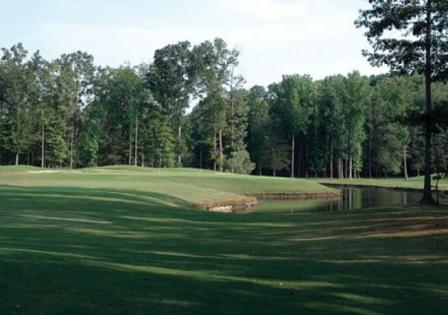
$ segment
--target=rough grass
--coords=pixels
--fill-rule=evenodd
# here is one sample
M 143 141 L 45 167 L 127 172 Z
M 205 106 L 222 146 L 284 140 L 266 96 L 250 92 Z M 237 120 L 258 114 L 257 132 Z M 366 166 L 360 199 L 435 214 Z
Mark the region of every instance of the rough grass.
M 215 192 L 220 184 L 238 194 L 247 184 L 232 183 L 226 175 L 213 180 L 214 174 L 202 174 L 187 170 L 152 171 L 142 174 L 129 170 L 116 170 L 102 174 L 99 170 L 88 170 L 81 173 L 64 173 L 23 175 L 21 170 L 8 171 L 0 170 L 0 314 L 320 314 L 445 314 L 448 303 L 448 208 L 431 208 L 381 209 L 347 212 L 254 213 L 245 215 L 217 214 L 191 209 L 188 202 L 191 191 L 171 195 L 173 189 L 196 184 Z M 260 178 L 260 188 L 273 190 L 267 179 Z M 189 174 L 184 183 L 175 183 L 182 172 Z M 174 188 L 163 181 L 162 176 L 172 176 Z M 155 175 L 154 183 L 149 179 Z

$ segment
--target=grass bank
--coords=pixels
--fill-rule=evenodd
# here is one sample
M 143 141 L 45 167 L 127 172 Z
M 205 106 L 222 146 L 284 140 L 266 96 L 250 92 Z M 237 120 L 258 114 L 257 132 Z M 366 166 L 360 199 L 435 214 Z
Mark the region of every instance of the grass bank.
M 113 189 L 118 187 L 123 191 L 149 192 L 153 194 L 167 195 L 169 199 L 176 200 L 173 204 L 191 207 L 205 208 L 233 204 L 243 203 L 254 200 L 246 195 L 263 194 L 298 194 L 298 195 L 335 193 L 335 190 L 316 183 L 303 180 L 296 180 L 285 178 L 260 177 L 220 173 L 194 169 L 144 169 L 136 167 L 122 166 L 115 166 L 71 171 L 67 170 L 42 170 L 38 168 L 22 167 L 0 167 L 0 185 L 7 185 L 27 187 L 79 187 L 101 189 Z

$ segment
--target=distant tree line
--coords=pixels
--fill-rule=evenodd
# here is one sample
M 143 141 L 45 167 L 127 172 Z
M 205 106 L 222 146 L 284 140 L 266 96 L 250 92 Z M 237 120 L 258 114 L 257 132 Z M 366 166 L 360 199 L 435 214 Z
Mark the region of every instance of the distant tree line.
M 345 178 L 420 175 L 424 169 L 425 134 L 422 125 L 425 101 L 424 77 L 417 75 L 386 75 L 366 77 L 357 72 L 314 80 L 308 75 L 285 75 L 282 80 L 266 87 L 256 86 L 246 90 L 244 79 L 235 73 L 239 63 L 239 52 L 229 48 L 223 40 L 218 39 L 193 46 L 188 42 L 174 43 L 156 51 L 152 63 L 133 67 L 126 65 L 116 68 L 95 66 L 92 55 L 80 51 L 64 55 L 53 61 L 46 60 L 37 52 L 30 55 L 20 43 L 2 51 L 0 65 L 0 164 L 24 164 L 45 167 L 66 167 L 73 168 L 118 164 L 158 167 L 189 166 L 230 172 L 301 177 L 323 176 Z M 432 160 L 435 169 L 446 169 L 448 161 L 448 132 L 446 127 L 448 107 L 448 85 L 435 82 L 432 88 L 434 109 Z

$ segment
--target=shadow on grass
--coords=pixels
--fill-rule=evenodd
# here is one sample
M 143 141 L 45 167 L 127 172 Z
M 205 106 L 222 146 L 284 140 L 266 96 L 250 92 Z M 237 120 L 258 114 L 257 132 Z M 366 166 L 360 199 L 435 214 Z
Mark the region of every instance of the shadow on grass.
M 388 209 L 339 213 L 305 212 L 294 214 L 263 214 L 231 215 L 215 214 L 191 209 L 185 201 L 164 194 L 114 190 L 55 187 L 24 188 L 2 186 L 0 190 L 0 314 L 146 314 L 150 313 L 229 314 L 299 313 L 370 314 L 419 314 L 423 313 L 444 314 L 448 300 L 448 250 L 445 225 L 447 218 L 447 209 Z M 409 233 L 416 231 L 438 231 L 434 233 Z

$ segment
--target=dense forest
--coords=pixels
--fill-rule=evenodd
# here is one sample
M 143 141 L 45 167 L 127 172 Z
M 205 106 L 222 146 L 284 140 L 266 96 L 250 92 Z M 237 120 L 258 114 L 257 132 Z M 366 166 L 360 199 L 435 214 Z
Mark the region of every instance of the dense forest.
M 239 51 L 229 48 L 223 40 L 217 39 L 193 46 L 188 41 L 170 45 L 156 51 L 152 63 L 136 66 L 124 65 L 118 68 L 95 66 L 93 56 L 81 51 L 63 55 L 55 60 L 47 61 L 37 52 L 30 55 L 20 43 L 2 51 L 0 65 L 0 164 L 23 164 L 56 168 L 76 168 L 100 165 L 121 164 L 156 167 L 190 166 L 228 172 L 303 177 L 321 176 L 347 178 L 421 175 L 424 168 L 424 132 L 422 125 L 425 101 L 425 77 L 417 75 L 386 75 L 366 77 L 355 71 L 345 75 L 333 75 L 317 81 L 307 75 L 285 75 L 282 80 L 265 87 L 257 86 L 247 89 L 244 78 L 236 74 L 239 61 Z M 448 132 L 446 125 L 448 106 L 448 84 L 436 83 L 432 87 L 435 117 L 432 132 L 433 144 L 431 156 L 435 171 L 448 168 Z

